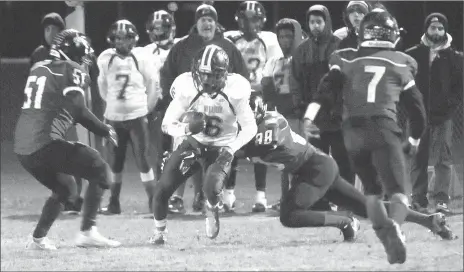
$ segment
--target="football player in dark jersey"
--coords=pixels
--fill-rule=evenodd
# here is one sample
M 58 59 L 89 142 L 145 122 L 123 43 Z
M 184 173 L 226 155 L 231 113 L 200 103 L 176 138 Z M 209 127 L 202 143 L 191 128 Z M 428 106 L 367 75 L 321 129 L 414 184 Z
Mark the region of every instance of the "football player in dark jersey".
M 318 89 L 319 94 L 309 106 L 305 114 L 305 126 L 308 133 L 314 130 L 312 122 L 321 106 L 333 104 L 334 91 L 343 91 L 343 131 L 345 144 L 354 163 L 355 170 L 364 185 L 367 201 L 367 211 L 375 231 L 385 248 L 389 263 L 404 263 L 406 259 L 405 237 L 399 226 L 404 222 L 408 209 L 408 200 L 404 190 L 407 179 L 404 150 L 411 155 L 415 154 L 425 123 L 425 112 L 421 94 L 415 84 L 414 79 L 417 69 L 417 63 L 413 58 L 394 49 L 400 38 L 398 25 L 394 17 L 384 10 L 375 9 L 364 16 L 361 23 L 359 37 L 359 49 L 344 49 L 334 52 L 329 62 L 330 70 L 321 81 Z M 397 123 L 397 104 L 401 98 L 404 101 L 409 114 L 411 126 L 411 136 L 404 149 L 401 137 L 402 132 Z M 381 194 L 387 195 L 391 202 L 388 213 L 382 203 Z
M 49 60 L 36 63 L 31 69 L 25 88 L 25 100 L 16 127 L 14 149 L 22 166 L 37 180 L 53 192 L 47 200 L 43 208 L 41 216 L 27 247 L 34 249 L 55 250 L 57 246 L 46 237 L 49 230 L 63 208 L 66 201 L 71 197 L 71 187 L 73 176 L 78 176 L 88 180 L 89 184 L 85 197 L 80 230 L 76 240 L 77 246 L 86 247 L 117 247 L 121 243 L 103 237 L 96 229 L 96 216 L 104 189 L 108 189 L 112 181 L 109 167 L 97 151 L 81 143 L 65 141 L 66 132 L 78 122 L 96 135 L 108 138 L 111 143 L 116 144 L 115 130 L 110 126 L 103 123 L 94 115 L 90 112 L 85 103 L 84 90 L 89 83 L 89 77 L 84 71 L 83 66 L 91 64 L 91 58 L 93 51 L 86 36 L 73 29 L 68 29 L 59 33 L 55 38 L 51 47 Z
M 341 177 L 336 163 L 333 158 L 311 145 L 302 137 L 292 131 L 286 119 L 279 113 L 275 111 L 267 111 L 261 97 L 253 93 L 250 101 L 250 105 L 254 111 L 257 122 L 258 130 L 255 138 L 245 146 L 242 154 L 235 155 L 248 157 L 253 161 L 276 167 L 285 172 L 291 173 L 292 177 L 290 190 L 288 182 L 282 184 L 282 194 L 280 216 L 280 221 L 284 226 L 293 228 L 308 227 L 336 227 L 341 230 L 345 241 L 351 241 L 355 239 L 356 233 L 359 228 L 359 221 L 348 212 L 321 211 L 316 207 L 319 201 L 324 198 L 362 217 L 367 218 L 366 197 L 352 185 Z M 453 239 L 454 235 L 447 225 L 444 214 L 436 213 L 431 215 L 419 213 L 408 209 L 406 221 L 417 223 L 429 229 L 436 234 L 447 240 Z M 386 203 L 387 208 L 392 204 Z

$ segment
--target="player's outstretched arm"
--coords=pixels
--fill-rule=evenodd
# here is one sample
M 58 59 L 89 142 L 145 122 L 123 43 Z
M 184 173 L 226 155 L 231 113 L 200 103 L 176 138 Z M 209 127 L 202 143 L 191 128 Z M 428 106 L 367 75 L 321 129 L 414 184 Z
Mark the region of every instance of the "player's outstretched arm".
M 411 81 L 411 86 L 407 86 L 407 89 L 401 93 L 400 98 L 406 106 L 406 110 L 407 110 L 411 125 L 411 137 L 417 141 L 417 146 L 420 138 L 425 128 L 426 122 L 426 114 L 422 95 L 419 90 L 414 83 L 414 81 Z
M 257 133 L 257 127 L 255 118 L 252 110 L 249 104 L 249 96 L 241 98 L 237 105 L 236 109 L 238 122 L 241 127 L 241 129 L 236 138 L 229 146 L 233 154 L 254 138 Z
M 98 119 L 86 106 L 83 89 L 78 90 L 78 87 L 70 87 L 73 88 L 68 91 L 65 88 L 64 92 L 66 97 L 74 107 L 75 111 L 74 117 L 77 123 L 79 123 L 93 133 L 99 136 L 104 137 L 108 137 L 110 132 L 110 128 L 105 124 Z

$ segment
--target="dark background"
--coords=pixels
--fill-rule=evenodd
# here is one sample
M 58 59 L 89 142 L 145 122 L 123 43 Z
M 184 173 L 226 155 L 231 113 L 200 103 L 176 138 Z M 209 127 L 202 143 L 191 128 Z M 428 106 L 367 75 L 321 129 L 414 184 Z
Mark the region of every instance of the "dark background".
M 40 24 L 42 17 L 49 12 L 56 12 L 65 17 L 67 8 L 64 1 L 10 1 L 0 3 L 1 50 L 0 57 L 28 57 L 41 42 L 43 38 L 43 30 Z M 133 1 L 129 2 L 91 1 L 86 3 L 86 30 L 92 41 L 97 54 L 107 47 L 106 34 L 109 27 L 115 20 L 122 18 L 128 19 L 136 25 L 140 33 L 140 45 L 148 44 L 148 37 L 145 32 L 145 22 L 150 12 L 159 9 L 167 9 L 168 2 L 161 1 L 145 2 Z M 462 52 L 463 44 L 463 1 L 385 1 L 381 3 L 396 17 L 400 25 L 408 31 L 404 41 L 406 47 L 410 47 L 419 42 L 420 38 L 423 33 L 423 21 L 430 12 L 442 12 L 449 18 L 449 33 L 453 36 L 454 46 Z M 328 8 L 332 17 L 334 30 L 343 26 L 342 13 L 348 1 L 279 1 L 267 1 L 262 2 L 266 9 L 268 21 L 264 30 L 272 30 L 275 23 L 281 18 L 288 17 L 296 19 L 305 27 L 305 12 L 311 5 L 322 4 Z M 185 35 L 194 23 L 194 11 L 200 2 L 185 1 L 178 2 L 179 8 L 175 15 L 178 37 Z M 227 29 L 235 29 L 234 13 L 240 2 L 236 1 L 215 1 L 214 5 L 218 12 L 220 23 Z M 374 4 L 377 1 L 369 1 Z

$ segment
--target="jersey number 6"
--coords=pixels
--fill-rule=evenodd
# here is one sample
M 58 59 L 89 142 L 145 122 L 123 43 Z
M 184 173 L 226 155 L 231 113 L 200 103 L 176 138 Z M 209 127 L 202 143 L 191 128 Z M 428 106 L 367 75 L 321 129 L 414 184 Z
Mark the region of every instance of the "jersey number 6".
M 117 74 L 116 77 L 116 81 L 122 81 L 122 89 L 120 90 L 117 98 L 120 100 L 125 100 L 125 93 L 129 80 L 129 75 L 125 74 Z
M 206 123 L 206 128 L 205 126 L 204 134 L 205 134 L 210 137 L 217 137 L 222 131 L 221 127 L 219 126 L 222 124 L 223 120 L 220 118 L 216 116 L 207 116 Z

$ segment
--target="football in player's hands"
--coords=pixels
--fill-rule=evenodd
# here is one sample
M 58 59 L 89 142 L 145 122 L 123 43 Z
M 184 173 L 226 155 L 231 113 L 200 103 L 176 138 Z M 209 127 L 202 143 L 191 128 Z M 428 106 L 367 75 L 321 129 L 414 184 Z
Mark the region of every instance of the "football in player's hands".
M 118 138 L 116 132 L 112 126 L 108 124 L 107 125 L 109 129 L 109 135 L 107 136 L 107 140 L 113 145 L 117 147 L 118 145 Z
M 184 113 L 181 117 L 180 121 L 184 123 L 188 124 L 188 131 L 192 134 L 196 134 L 201 132 L 205 129 L 206 125 L 206 116 L 204 113 L 192 111 L 189 111 Z
M 303 125 L 303 133 L 307 139 L 310 138 L 320 138 L 320 131 L 318 127 L 310 120 L 309 119 L 305 119 Z

